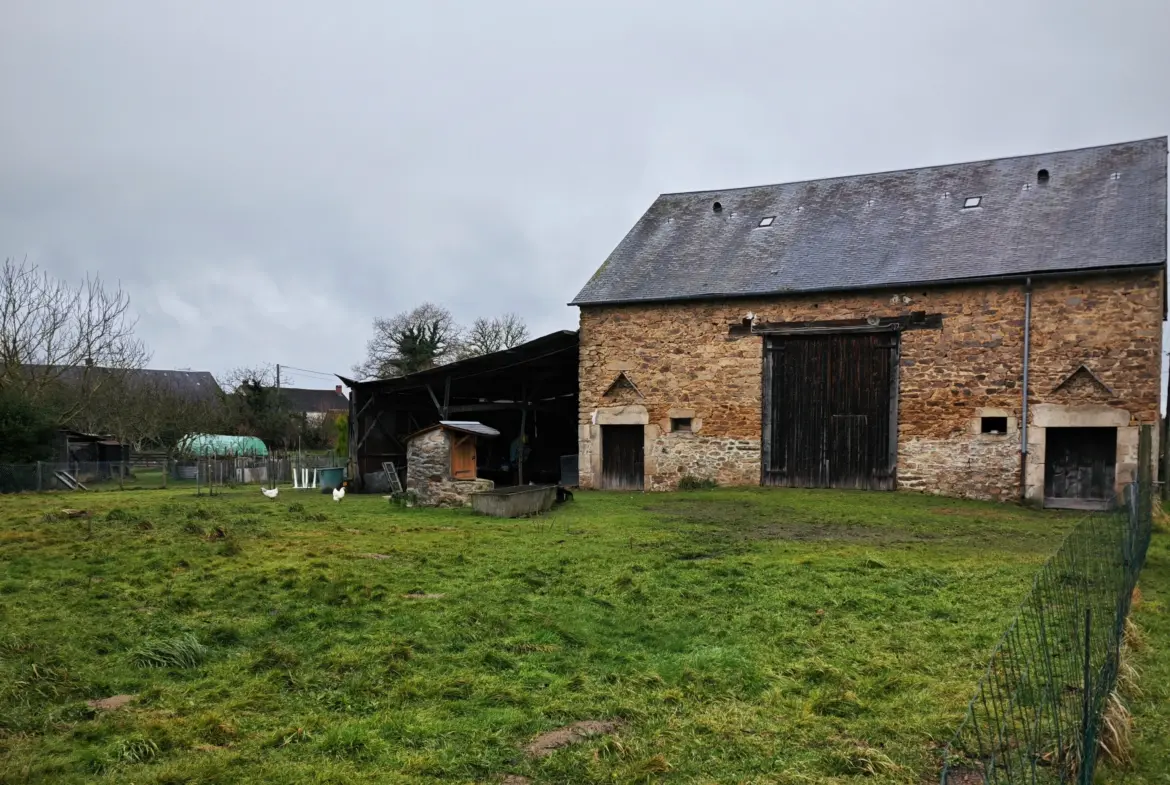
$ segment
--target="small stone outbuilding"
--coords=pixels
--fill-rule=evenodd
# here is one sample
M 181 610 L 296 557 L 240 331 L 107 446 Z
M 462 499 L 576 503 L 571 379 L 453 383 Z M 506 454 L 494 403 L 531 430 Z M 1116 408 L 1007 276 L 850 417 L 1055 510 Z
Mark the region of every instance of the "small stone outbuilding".
M 687 475 L 724 484 L 914 490 L 972 498 L 1030 500 L 1052 506 L 1106 506 L 1137 472 L 1139 428 L 1158 425 L 1163 325 L 1166 312 L 1167 208 L 1167 139 L 1163 137 L 1084 149 L 824 180 L 659 196 L 572 302 L 580 308 L 579 480 L 583 487 L 669 490 Z
M 415 493 L 419 506 L 442 507 L 459 507 L 470 506 L 472 494 L 493 489 L 494 483 L 490 480 L 477 478 L 477 439 L 499 436 L 499 431 L 477 422 L 444 420 L 414 434 L 407 439 L 407 475 L 406 490 Z

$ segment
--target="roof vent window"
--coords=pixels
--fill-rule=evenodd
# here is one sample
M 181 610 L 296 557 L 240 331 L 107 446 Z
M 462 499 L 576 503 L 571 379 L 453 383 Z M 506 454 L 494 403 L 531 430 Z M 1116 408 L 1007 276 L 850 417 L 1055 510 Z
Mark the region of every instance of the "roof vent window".
M 768 227 L 772 225 L 775 219 L 775 216 L 768 216 L 761 219 L 757 227 Z
M 720 202 L 717 201 L 713 203 L 712 210 L 716 213 L 720 213 L 723 209 Z
M 1037 173 L 1037 182 L 1042 185 L 1047 184 L 1049 180 L 1050 176 L 1048 169 L 1040 169 Z
M 975 208 L 980 207 L 982 198 L 979 195 L 974 197 L 968 197 L 964 200 L 963 207 L 965 209 Z

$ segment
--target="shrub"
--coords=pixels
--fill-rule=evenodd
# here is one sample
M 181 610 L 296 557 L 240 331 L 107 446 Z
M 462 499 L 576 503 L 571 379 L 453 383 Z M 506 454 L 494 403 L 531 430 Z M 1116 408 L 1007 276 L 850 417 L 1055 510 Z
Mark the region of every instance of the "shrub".
M 395 492 L 391 494 L 390 503 L 396 506 L 403 507 L 413 507 L 418 505 L 418 493 L 413 489 L 408 489 L 401 492 Z
M 710 490 L 718 487 L 716 482 L 711 479 L 700 479 L 690 475 L 685 475 L 678 481 L 678 490 L 683 491 Z

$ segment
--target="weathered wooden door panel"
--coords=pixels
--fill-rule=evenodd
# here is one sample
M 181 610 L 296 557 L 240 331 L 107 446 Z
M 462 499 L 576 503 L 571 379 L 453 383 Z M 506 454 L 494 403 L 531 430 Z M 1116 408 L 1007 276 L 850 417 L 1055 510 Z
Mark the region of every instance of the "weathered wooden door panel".
M 1110 501 L 1114 495 L 1117 433 L 1116 428 L 1047 428 L 1045 436 L 1045 499 L 1065 500 Z
M 607 489 L 642 490 L 644 483 L 644 425 L 606 425 L 601 427 L 602 455 L 602 468 L 601 487 Z
M 804 487 L 894 489 L 896 451 L 896 399 L 898 334 L 893 332 L 773 337 L 767 342 L 765 362 L 764 465 L 762 474 L 765 484 Z
M 476 437 L 471 435 L 453 436 L 451 451 L 451 466 L 453 478 L 462 480 L 475 479 L 477 466 Z

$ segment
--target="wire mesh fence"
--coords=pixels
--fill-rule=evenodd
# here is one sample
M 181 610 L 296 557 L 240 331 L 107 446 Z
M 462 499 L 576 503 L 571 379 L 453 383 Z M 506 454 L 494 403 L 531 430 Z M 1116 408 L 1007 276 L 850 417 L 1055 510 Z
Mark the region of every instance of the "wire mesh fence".
M 1104 709 L 1117 680 L 1127 615 L 1150 539 L 1152 524 L 1152 484 L 1147 475 L 1126 486 L 1119 505 L 1111 510 L 1088 514 L 1073 530 L 1035 578 L 1033 588 L 995 650 L 959 730 L 945 752 L 942 785 L 977 782 L 998 783 L 1091 783 L 1096 764 Z
M 169 458 L 164 456 L 136 458 L 126 462 L 46 461 L 30 464 L 0 464 L 0 493 L 145 489 L 187 486 L 196 489 L 201 487 L 272 484 L 313 487 L 315 473 L 323 469 L 344 466 L 346 459 L 326 454 L 289 454 L 260 457 L 238 456 Z

